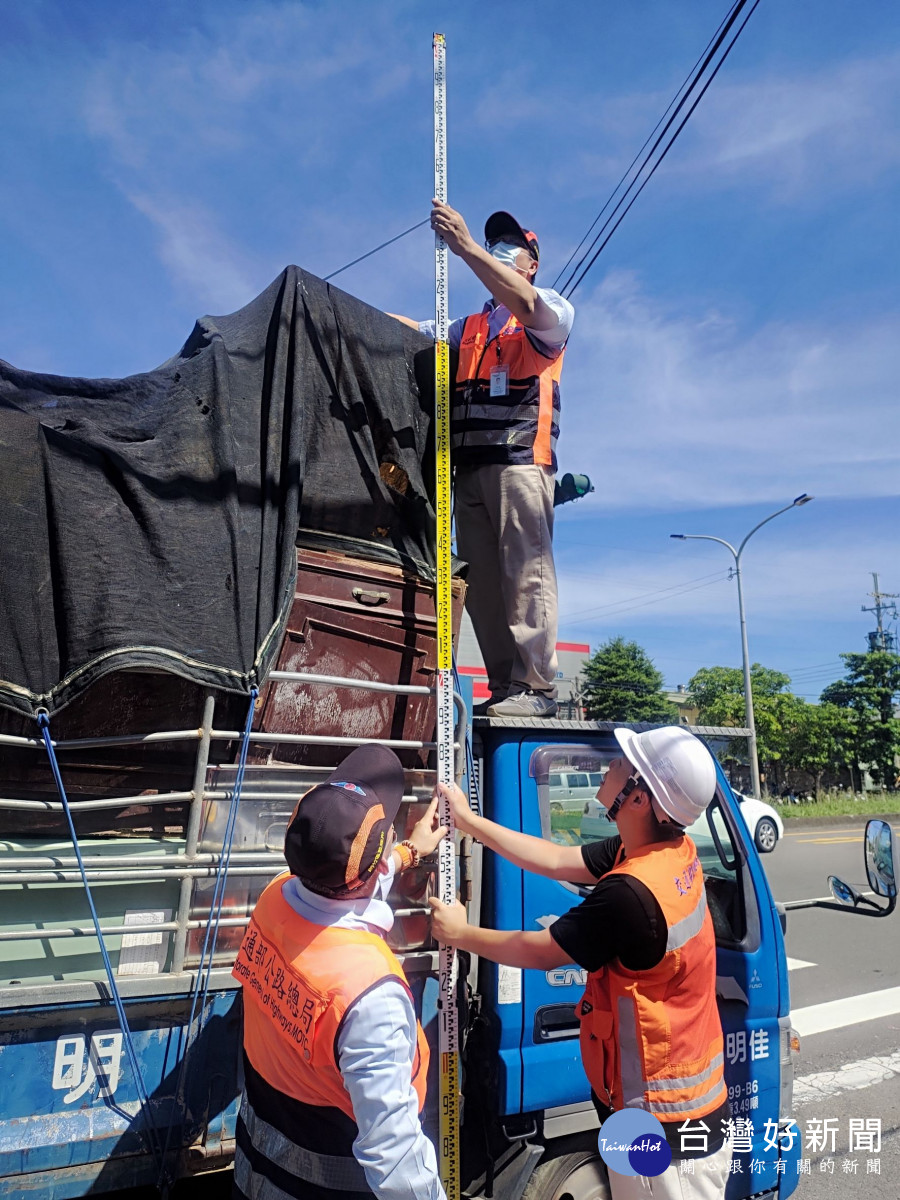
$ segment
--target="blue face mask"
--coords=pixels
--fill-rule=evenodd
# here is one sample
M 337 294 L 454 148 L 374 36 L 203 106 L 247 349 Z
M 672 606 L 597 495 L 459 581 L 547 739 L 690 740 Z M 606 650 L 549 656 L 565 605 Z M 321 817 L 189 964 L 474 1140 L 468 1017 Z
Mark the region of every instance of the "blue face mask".
M 489 248 L 489 252 L 492 257 L 499 262 L 513 269 L 516 269 L 518 256 L 522 251 L 522 247 L 500 242 Z

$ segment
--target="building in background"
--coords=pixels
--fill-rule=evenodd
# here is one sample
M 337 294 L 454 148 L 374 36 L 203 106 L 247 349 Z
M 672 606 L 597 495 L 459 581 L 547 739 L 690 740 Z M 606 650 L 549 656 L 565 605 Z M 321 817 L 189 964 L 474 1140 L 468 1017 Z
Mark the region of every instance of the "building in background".
M 694 702 L 693 698 L 683 684 L 678 684 L 675 690 L 665 692 L 666 699 L 675 704 L 678 710 L 678 724 L 683 725 L 694 725 L 698 724 L 699 709 Z
M 557 680 L 558 690 L 559 717 L 566 719 L 582 719 L 584 715 L 581 699 L 584 666 L 590 655 L 590 646 L 586 643 L 557 642 L 558 666 Z M 468 613 L 464 612 L 459 638 L 457 656 L 457 668 L 460 674 L 471 678 L 473 683 L 473 697 L 475 704 L 487 699 L 490 695 L 483 660 Z

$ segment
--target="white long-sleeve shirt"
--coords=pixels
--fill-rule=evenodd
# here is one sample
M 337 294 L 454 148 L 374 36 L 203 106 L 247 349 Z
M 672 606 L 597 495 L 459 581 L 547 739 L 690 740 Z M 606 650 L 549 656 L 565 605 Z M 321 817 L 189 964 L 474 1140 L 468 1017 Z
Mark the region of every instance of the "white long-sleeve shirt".
M 361 997 L 346 1011 L 338 1038 L 338 1064 L 350 1098 L 359 1133 L 353 1144 L 354 1155 L 363 1169 L 368 1185 L 380 1200 L 447 1200 L 438 1177 L 435 1149 L 422 1130 L 418 1109 L 418 1096 L 411 1083 L 411 1069 L 417 1046 L 416 1016 L 407 990 L 396 980 L 388 979 Z M 393 926 L 393 913 L 386 900 L 393 881 L 395 860 L 390 855 L 388 871 L 380 876 L 372 897 L 356 900 L 334 900 L 312 892 L 293 876 L 282 885 L 282 893 L 288 904 L 306 920 L 324 926 L 364 930 L 384 936 Z

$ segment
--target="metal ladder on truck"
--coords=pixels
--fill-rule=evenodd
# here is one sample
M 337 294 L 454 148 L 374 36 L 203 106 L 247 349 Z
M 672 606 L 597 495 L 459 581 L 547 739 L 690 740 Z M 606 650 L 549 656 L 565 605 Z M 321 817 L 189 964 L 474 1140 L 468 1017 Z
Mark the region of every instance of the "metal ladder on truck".
M 238 766 L 209 763 L 214 743 L 240 743 L 242 731 L 215 727 L 216 694 L 205 693 L 199 725 L 137 734 L 63 739 L 54 744 L 69 762 L 94 750 L 165 743 L 196 742 L 191 789 L 105 796 L 72 801 L 74 815 L 149 806 L 180 807 L 183 814 L 178 835 L 142 840 L 126 837 L 81 839 L 80 866 L 74 848 L 29 846 L 0 840 L 0 1009 L 0 1063 L 9 1064 L 16 1083 L 0 1095 L 0 1128 L 23 1130 L 21 1146 L 9 1134 L 0 1143 L 0 1177 L 30 1176 L 35 1143 L 42 1146 L 39 1175 L 49 1181 L 58 1174 L 115 1189 L 155 1181 L 151 1129 L 171 1178 L 226 1164 L 233 1151 L 239 1024 L 232 1013 L 238 986 L 229 971 L 258 892 L 285 867 L 280 848 L 297 797 L 327 774 L 358 743 L 376 741 L 393 749 L 437 753 L 438 742 L 250 731 L 248 740 L 256 745 L 329 747 L 336 753 L 332 767 L 274 763 L 246 766 L 229 845 L 225 843 Z M 438 866 L 427 862 L 411 874 L 417 893 L 412 899 L 394 898 L 394 948 L 421 1003 L 438 970 L 438 951 L 431 940 L 426 892 Z M 71 914 L 82 891 L 82 869 L 101 910 L 102 939 L 115 965 L 115 987 L 128 1011 L 146 1102 L 123 1054 L 123 1031 L 117 1028 L 93 924 Z M 435 694 L 431 688 L 300 672 L 272 671 L 268 679 L 277 687 L 340 687 L 401 696 Z M 416 773 L 404 796 L 398 823 L 401 837 L 431 799 L 431 770 Z M 465 766 L 466 710 L 462 698 L 454 692 L 453 771 L 461 778 Z M 0 813 L 62 812 L 62 802 L 23 796 L 2 796 Z M 41 738 L 0 734 L 0 747 L 45 751 Z M 212 921 L 219 936 L 203 961 L 201 946 Z M 214 884 L 226 872 L 214 911 Z M 188 1017 L 201 996 L 193 1025 Z M 193 1060 L 184 1072 L 185 1049 Z M 38 1179 L 28 1185 L 40 1196 Z M 214 1025 L 216 1038 L 203 1034 Z

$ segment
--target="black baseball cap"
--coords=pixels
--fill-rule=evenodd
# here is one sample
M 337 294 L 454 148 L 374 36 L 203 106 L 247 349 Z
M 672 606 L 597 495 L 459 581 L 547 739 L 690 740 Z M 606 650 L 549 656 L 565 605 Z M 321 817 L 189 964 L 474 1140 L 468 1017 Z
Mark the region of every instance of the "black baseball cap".
M 326 780 L 308 791 L 297 804 L 287 829 L 284 852 L 289 870 L 313 891 L 337 898 L 352 898 L 355 892 L 371 880 L 390 845 L 390 831 L 398 812 L 403 794 L 404 772 L 394 751 L 380 745 L 366 744 L 352 751 Z
M 519 244 L 530 253 L 535 260 L 539 262 L 539 246 L 536 234 L 532 231 L 525 230 L 509 212 L 499 211 L 492 214 L 487 220 L 485 226 L 485 241 L 489 242 L 508 237 L 513 244 Z

